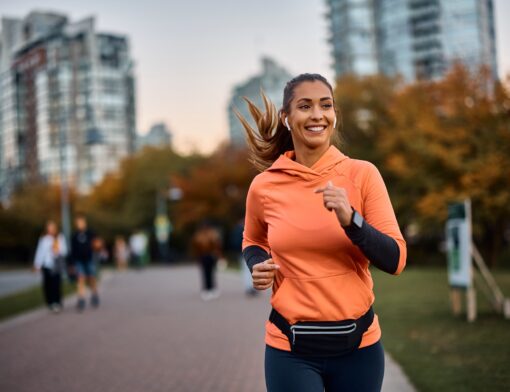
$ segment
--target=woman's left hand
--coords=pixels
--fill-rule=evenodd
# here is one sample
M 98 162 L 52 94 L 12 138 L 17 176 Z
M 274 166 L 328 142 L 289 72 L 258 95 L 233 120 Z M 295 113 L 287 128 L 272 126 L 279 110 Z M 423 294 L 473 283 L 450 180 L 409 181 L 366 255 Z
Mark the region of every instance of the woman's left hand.
M 324 207 L 331 211 L 335 211 L 336 214 L 341 226 L 348 226 L 351 222 L 352 215 L 353 213 L 351 205 L 348 198 L 347 192 L 345 188 L 335 187 L 330 180 L 325 187 L 321 188 L 315 190 L 315 193 L 323 193 L 323 201 Z

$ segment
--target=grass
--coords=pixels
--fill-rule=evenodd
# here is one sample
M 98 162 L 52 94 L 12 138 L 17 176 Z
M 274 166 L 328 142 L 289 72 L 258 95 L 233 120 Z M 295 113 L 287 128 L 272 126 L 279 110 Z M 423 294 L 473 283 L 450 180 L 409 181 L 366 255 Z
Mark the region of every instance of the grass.
M 45 306 L 41 285 L 37 285 L 37 286 L 9 295 L 0 298 L 0 321 L 35 308 Z M 75 285 L 65 282 L 62 287 L 62 293 L 64 297 L 75 292 Z
M 465 316 L 455 318 L 451 313 L 449 301 L 449 288 L 447 279 L 446 268 L 407 268 L 402 275 L 397 277 L 373 270 L 376 298 L 375 309 L 379 316 L 383 334 L 383 343 L 386 349 L 402 367 L 419 391 L 508 391 L 510 383 L 510 321 L 493 312 L 481 292 L 477 292 L 478 318 L 474 323 L 467 323 Z M 506 297 L 510 296 L 510 271 L 500 271 L 493 274 Z

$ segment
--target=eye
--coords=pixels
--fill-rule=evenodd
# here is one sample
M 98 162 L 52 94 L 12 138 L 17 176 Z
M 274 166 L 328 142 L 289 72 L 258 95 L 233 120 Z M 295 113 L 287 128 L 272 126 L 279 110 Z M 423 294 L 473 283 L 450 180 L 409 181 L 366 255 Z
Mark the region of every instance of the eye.
M 334 106 L 330 103 L 325 103 L 327 104 L 323 104 L 323 108 L 328 109 L 332 108 Z
M 310 105 L 304 104 L 302 105 L 301 105 L 297 108 L 304 110 L 306 110 L 310 108 Z

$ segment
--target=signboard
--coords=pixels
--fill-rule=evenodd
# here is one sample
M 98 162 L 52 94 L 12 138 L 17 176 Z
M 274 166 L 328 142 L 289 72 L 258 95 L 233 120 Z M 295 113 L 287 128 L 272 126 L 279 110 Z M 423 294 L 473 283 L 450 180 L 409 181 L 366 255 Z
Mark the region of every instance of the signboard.
M 155 227 L 156 237 L 159 243 L 164 243 L 168 240 L 170 233 L 172 229 L 172 226 L 167 216 L 162 214 L 158 214 L 155 220 Z
M 446 226 L 446 238 L 448 262 L 448 277 L 450 286 L 465 288 L 470 288 L 472 285 L 472 266 L 471 257 L 472 253 L 471 222 L 471 210 L 470 201 L 468 199 L 463 203 L 459 203 L 448 205 L 448 220 Z

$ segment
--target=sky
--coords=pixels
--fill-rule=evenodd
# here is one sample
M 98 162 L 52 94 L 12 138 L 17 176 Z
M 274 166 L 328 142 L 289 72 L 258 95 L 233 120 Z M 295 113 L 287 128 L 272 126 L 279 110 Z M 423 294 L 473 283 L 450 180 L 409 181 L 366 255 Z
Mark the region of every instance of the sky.
M 261 71 L 261 56 L 270 56 L 292 74 L 307 72 L 322 73 L 328 80 L 333 80 L 332 59 L 328 42 L 328 27 L 325 0 L 197 0 L 191 1 L 163 0 L 0 0 L 0 16 L 23 18 L 32 10 L 51 11 L 67 14 L 71 22 L 95 15 L 96 31 L 128 35 L 130 40 L 132 57 L 135 62 L 137 97 L 137 129 L 140 134 L 145 134 L 154 123 L 165 122 L 173 132 L 175 149 L 184 153 L 194 150 L 208 153 L 228 137 L 227 107 L 233 87 Z M 500 76 L 510 74 L 510 22 L 510 0 L 494 0 L 499 72 Z

